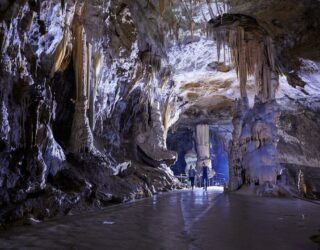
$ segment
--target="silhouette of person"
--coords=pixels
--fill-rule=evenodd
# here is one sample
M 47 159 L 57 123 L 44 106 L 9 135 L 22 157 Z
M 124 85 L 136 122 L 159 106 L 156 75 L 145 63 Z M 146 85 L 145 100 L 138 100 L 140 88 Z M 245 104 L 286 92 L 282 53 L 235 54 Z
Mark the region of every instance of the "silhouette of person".
M 191 183 L 192 191 L 194 188 L 194 183 L 196 172 L 193 166 L 191 166 L 188 173 L 189 179 Z
M 202 171 L 202 179 L 204 190 L 207 190 L 208 182 L 208 166 L 205 165 L 205 162 L 203 162 Z

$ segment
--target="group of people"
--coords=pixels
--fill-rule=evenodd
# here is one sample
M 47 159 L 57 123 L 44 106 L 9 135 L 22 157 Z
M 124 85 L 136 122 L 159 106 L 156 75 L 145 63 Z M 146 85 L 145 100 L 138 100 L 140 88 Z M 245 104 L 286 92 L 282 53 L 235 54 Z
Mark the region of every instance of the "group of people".
M 204 161 L 203 163 L 202 168 L 202 181 L 204 190 L 207 190 L 208 184 L 208 177 L 209 167 L 205 165 Z M 194 183 L 196 175 L 196 171 L 194 167 L 195 166 L 191 166 L 188 173 L 188 176 L 191 183 L 191 187 L 193 191 L 194 188 Z

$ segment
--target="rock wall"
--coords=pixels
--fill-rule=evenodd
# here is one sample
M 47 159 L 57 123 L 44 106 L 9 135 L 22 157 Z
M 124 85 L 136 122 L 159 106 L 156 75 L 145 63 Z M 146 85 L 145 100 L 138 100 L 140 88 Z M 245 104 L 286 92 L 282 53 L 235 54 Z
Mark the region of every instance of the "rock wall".
M 304 99 L 285 101 L 285 103 L 282 107 L 279 126 L 279 140 L 277 148 L 279 155 L 279 161 L 286 177 L 286 184 L 292 187 L 293 192 L 298 193 L 306 197 L 313 198 L 319 197 L 320 184 L 320 157 L 319 153 L 320 147 L 319 141 L 320 131 L 319 126 L 320 122 L 319 117 L 320 112 L 319 99 L 317 98 L 307 98 L 309 99 Z M 306 185 L 302 189 L 301 185 Z
M 4 225 L 15 221 L 27 223 L 30 218 L 42 219 L 80 209 L 104 206 L 113 203 L 151 195 L 157 192 L 172 189 L 179 185 L 167 165 L 175 160 L 175 153 L 166 150 L 165 139 L 166 133 L 162 111 L 167 102 L 167 95 L 159 95 L 159 90 L 163 83 L 159 69 L 164 53 L 162 25 L 157 9 L 151 9 L 146 0 L 134 1 L 64 1 L 55 0 L 51 1 L 16 1 L 8 2 L 0 17 L 1 64 L 5 66 L 0 69 L 1 88 L 0 103 L 0 224 Z M 143 147 L 140 143 L 139 138 L 147 133 L 147 143 Z M 138 146 L 144 150 L 145 159 L 136 153 Z M 149 151 L 150 145 L 156 145 L 160 151 Z M 160 163 L 154 168 L 149 167 L 155 162 Z

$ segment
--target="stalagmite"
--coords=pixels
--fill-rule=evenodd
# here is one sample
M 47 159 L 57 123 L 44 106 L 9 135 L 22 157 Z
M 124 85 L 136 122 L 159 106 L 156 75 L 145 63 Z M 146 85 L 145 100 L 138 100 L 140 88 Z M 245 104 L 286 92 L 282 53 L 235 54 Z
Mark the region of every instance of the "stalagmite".
M 297 181 L 298 189 L 298 190 L 302 196 L 303 194 L 304 198 L 307 194 L 307 186 L 306 186 L 304 174 L 302 170 L 300 168 L 297 174 L 298 183 Z
M 232 191 L 237 190 L 241 186 L 243 181 L 241 177 L 242 163 L 242 155 L 240 143 L 240 138 L 243 130 L 244 118 L 248 110 L 247 101 L 245 98 L 236 100 L 235 105 L 233 111 L 233 118 L 232 122 L 233 126 L 232 139 L 232 143 L 231 150 L 229 156 L 230 167 L 229 168 L 229 190 Z

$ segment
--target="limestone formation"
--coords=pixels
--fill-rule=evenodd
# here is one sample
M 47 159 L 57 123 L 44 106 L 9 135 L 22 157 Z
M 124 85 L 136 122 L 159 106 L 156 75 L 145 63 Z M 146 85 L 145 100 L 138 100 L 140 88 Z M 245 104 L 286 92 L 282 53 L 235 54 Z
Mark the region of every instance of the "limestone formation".
M 279 84 L 279 79 L 277 67 L 275 60 L 276 56 L 272 39 L 264 29 L 252 18 L 245 16 L 229 14 L 225 14 L 219 19 L 211 20 L 211 31 L 217 42 L 218 58 L 221 48 L 225 48 L 225 43 L 230 48 L 232 60 L 236 68 L 240 83 L 240 89 L 242 100 L 237 102 L 233 120 L 234 129 L 233 136 L 233 141 L 230 158 L 232 166 L 230 170 L 230 178 L 229 189 L 234 190 L 246 183 L 257 182 L 262 184 L 266 182 L 276 185 L 276 178 L 280 171 L 276 147 L 277 137 L 277 123 L 279 115 L 276 102 L 274 101 L 276 90 Z M 250 75 L 255 75 L 256 93 L 254 107 L 250 109 L 247 106 L 247 95 L 246 88 L 247 80 Z
M 91 129 L 93 132 L 95 130 L 96 116 L 95 108 L 95 104 L 97 93 L 98 88 L 101 82 L 101 73 L 103 61 L 104 60 L 103 55 L 101 51 L 97 51 L 94 57 L 93 66 L 93 78 L 91 83 L 89 93 L 90 91 L 89 106 L 89 121 Z
M 87 151 L 91 151 L 93 148 L 93 139 L 92 132 L 89 125 L 89 120 L 87 115 L 87 111 L 89 106 L 88 101 L 90 95 L 91 77 L 91 45 L 87 43 L 86 34 L 84 28 L 82 24 L 83 13 L 85 6 L 84 4 L 79 4 L 76 8 L 75 12 L 75 16 L 73 26 L 74 37 L 73 54 L 73 62 L 75 71 L 76 87 L 75 113 L 74 115 L 71 134 L 70 143 L 70 147 L 73 152 Z
M 206 124 L 200 124 L 196 126 L 196 133 L 195 137 L 197 154 L 197 169 L 200 174 L 202 170 L 203 162 L 209 169 L 208 175 L 210 179 L 214 176 L 214 172 L 212 169 L 212 164 L 210 156 L 210 144 L 209 140 L 210 136 L 209 135 L 210 131 L 209 130 L 209 126 Z
M 165 134 L 161 115 L 160 111 L 160 107 L 158 101 L 152 104 L 150 118 L 152 124 L 146 128 L 146 131 L 138 134 L 137 139 L 137 145 L 142 152 L 153 161 L 155 162 L 155 166 L 159 165 L 163 163 L 169 166 L 175 162 L 176 158 L 176 153 L 167 149 L 165 139 Z
M 246 89 L 247 77 L 251 75 L 255 76 L 257 91 L 257 95 L 263 102 L 275 98 L 275 90 L 278 85 L 277 76 L 278 68 L 275 62 L 275 54 L 273 40 L 261 26 L 253 19 L 247 16 L 228 14 L 224 14 L 224 15 L 210 21 L 210 32 L 212 36 L 216 38 L 217 46 L 218 59 L 220 59 L 220 53 L 221 49 L 225 50 L 226 45 L 230 48 L 232 61 L 236 68 L 240 83 L 241 97 L 247 97 Z
M 73 40 L 71 26 L 73 21 L 75 8 L 70 8 L 72 9 L 68 10 L 65 16 L 64 25 L 63 37 L 59 44 L 55 50 L 54 55 L 54 63 L 53 67 L 51 71 L 51 76 L 53 76 L 56 72 L 65 70 L 69 64 L 72 58 L 72 45 L 73 47 L 72 38 Z
M 230 190 L 236 190 L 246 184 L 252 186 L 259 194 L 278 195 L 280 191 L 292 195 L 315 199 L 320 197 L 319 97 L 320 89 L 320 47 L 317 38 L 320 33 L 319 2 L 315 0 L 267 0 L 194 1 L 104 0 L 63 0 L 1 1 L 0 10 L 0 149 L 0 225 L 34 218 L 38 220 L 90 208 L 100 208 L 111 204 L 148 196 L 181 187 L 171 170 L 182 173 L 197 159 L 198 168 L 204 160 L 210 167 L 216 156 L 211 147 L 216 137 L 223 138 L 224 149 L 229 158 L 228 165 Z M 217 135 L 209 136 L 213 129 Z M 197 155 L 188 154 L 193 149 Z
M 10 125 L 8 119 L 8 111 L 6 105 L 4 101 L 1 102 L 0 111 L 0 136 L 1 140 L 8 140 L 8 136 L 10 131 Z

